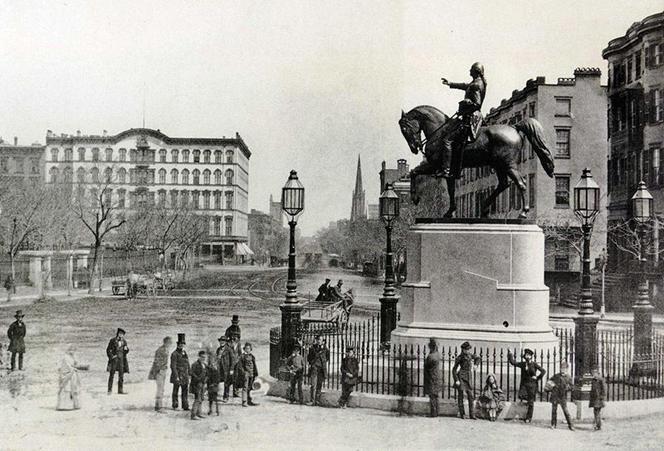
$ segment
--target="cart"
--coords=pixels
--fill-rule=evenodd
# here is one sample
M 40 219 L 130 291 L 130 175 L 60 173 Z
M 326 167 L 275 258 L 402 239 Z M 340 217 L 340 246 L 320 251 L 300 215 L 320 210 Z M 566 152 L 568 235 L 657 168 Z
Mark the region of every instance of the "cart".
M 345 327 L 348 323 L 354 302 L 352 289 L 345 293 L 343 300 L 337 300 L 326 298 L 321 301 L 313 300 L 305 303 L 301 315 L 301 321 L 305 329 L 311 324 L 333 324 L 340 328 Z

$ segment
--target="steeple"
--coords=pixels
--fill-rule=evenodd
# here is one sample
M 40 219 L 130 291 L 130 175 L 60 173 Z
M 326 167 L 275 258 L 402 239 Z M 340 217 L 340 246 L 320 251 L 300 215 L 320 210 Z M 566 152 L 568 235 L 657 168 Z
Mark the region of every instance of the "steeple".
M 357 169 L 356 176 L 356 180 L 355 187 L 353 191 L 351 215 L 351 221 L 367 217 L 366 205 L 365 198 L 365 192 L 363 189 L 361 167 L 361 162 L 359 154 L 358 156 Z

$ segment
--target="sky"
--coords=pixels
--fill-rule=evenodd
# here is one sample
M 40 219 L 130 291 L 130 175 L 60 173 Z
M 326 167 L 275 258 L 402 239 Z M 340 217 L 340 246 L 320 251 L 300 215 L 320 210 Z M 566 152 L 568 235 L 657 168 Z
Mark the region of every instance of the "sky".
M 412 156 L 398 129 L 399 114 L 421 104 L 432 104 L 451 114 L 464 93 L 440 85 L 443 76 L 453 81 L 467 81 L 469 66 L 475 61 L 484 62 L 488 87 L 484 112 L 537 75 L 545 75 L 549 81 L 571 76 L 575 67 L 601 67 L 605 79 L 606 65 L 600 54 L 610 39 L 623 35 L 632 23 L 662 10 L 661 0 L 617 1 L 503 1 L 497 0 L 455 1 L 403 0 L 345 1 L 264 0 L 64 1 L 0 0 L 0 99 L 4 112 L 0 121 L 0 134 L 7 142 L 18 136 L 20 143 L 44 142 L 47 129 L 60 133 L 100 134 L 103 129 L 113 134 L 142 125 L 144 112 L 146 125 L 174 137 L 222 137 L 240 133 L 251 150 L 249 207 L 267 211 L 270 193 L 277 199 L 291 169 L 296 169 L 306 190 L 306 206 L 298 224 L 308 236 L 331 221 L 349 217 L 358 155 L 362 158 L 363 179 L 368 203 L 378 203 L 380 162 L 395 168 L 397 158 L 407 158 L 412 166 L 422 158 Z

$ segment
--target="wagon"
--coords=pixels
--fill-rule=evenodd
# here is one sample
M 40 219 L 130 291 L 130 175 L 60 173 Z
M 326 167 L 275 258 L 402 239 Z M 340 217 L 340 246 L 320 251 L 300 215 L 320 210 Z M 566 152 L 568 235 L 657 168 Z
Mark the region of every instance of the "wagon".
M 305 303 L 301 315 L 301 320 L 304 327 L 307 328 L 309 324 L 334 324 L 338 327 L 342 327 L 348 324 L 354 301 L 352 292 L 352 288 L 344 295 L 344 299 L 338 301 L 326 299 L 322 301 L 313 300 Z

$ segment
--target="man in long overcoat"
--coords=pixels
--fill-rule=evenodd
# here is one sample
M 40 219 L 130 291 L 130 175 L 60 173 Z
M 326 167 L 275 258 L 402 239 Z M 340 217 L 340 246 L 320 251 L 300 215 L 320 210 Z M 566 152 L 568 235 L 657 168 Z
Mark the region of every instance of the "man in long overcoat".
M 527 403 L 528 408 L 525 420 L 526 424 L 531 422 L 532 418 L 537 390 L 538 381 L 543 378 L 546 372 L 542 367 L 533 361 L 534 352 L 530 349 L 524 349 L 524 360 L 517 363 L 512 353 L 508 350 L 508 360 L 510 364 L 521 369 L 521 374 L 519 391 L 518 395 L 521 400 L 525 399 Z
M 129 372 L 129 367 L 127 357 L 129 350 L 125 337 L 125 330 L 119 327 L 116 332 L 116 336 L 109 341 L 106 352 L 108 358 L 107 369 L 109 373 L 108 382 L 108 395 L 112 393 L 113 380 L 116 372 L 118 373 L 118 381 L 117 385 L 118 389 L 118 394 L 126 394 L 123 389 L 124 374 Z
M 472 371 L 473 365 L 477 360 L 477 356 L 469 354 L 471 346 L 468 342 L 464 342 L 461 346 L 461 354 L 456 358 L 452 373 L 454 380 L 454 384 L 457 390 L 457 398 L 459 414 L 462 419 L 465 418 L 464 406 L 463 402 L 465 393 L 468 399 L 469 419 L 475 419 L 474 410 L 474 390 L 471 382 L 472 378 Z
M 424 364 L 424 394 L 428 395 L 430 400 L 430 417 L 438 417 L 439 413 L 439 397 L 442 385 L 440 366 L 441 357 L 435 340 L 432 337 L 428 345 L 429 349 L 429 353 L 426 358 Z
M 221 379 L 224 383 L 224 388 L 222 402 L 227 403 L 230 395 L 230 387 L 233 386 L 233 397 L 237 396 L 237 391 L 238 387 L 235 382 L 235 370 L 239 357 L 237 350 L 237 339 L 234 335 L 225 345 L 221 351 L 219 363 Z
M 329 359 L 329 351 L 322 341 L 322 337 L 318 334 L 315 338 L 315 342 L 310 348 L 307 357 L 307 361 L 309 365 L 309 372 L 311 388 L 311 405 L 317 405 L 320 403 L 320 399 L 323 383 L 327 376 L 327 363 Z
M 232 315 L 231 325 L 225 330 L 225 335 L 229 341 L 232 337 L 236 337 L 238 342 L 240 341 L 241 337 L 241 329 L 239 325 L 239 315 Z M 241 349 L 240 352 L 241 354 Z
M 202 350 L 198 352 L 198 359 L 191 367 L 191 372 L 190 391 L 195 395 L 194 404 L 191 413 L 191 419 L 196 420 L 203 418 L 202 411 L 202 406 L 205 386 L 207 379 L 207 373 L 208 369 L 207 360 L 207 355 L 206 351 Z
M 188 387 L 190 379 L 190 363 L 187 353 L 184 348 L 185 344 L 185 334 L 179 332 L 176 350 L 171 355 L 170 363 L 171 373 L 170 381 L 173 385 L 172 398 L 172 405 L 173 409 L 178 409 L 178 392 L 181 392 L 182 409 L 186 411 L 189 410 L 188 397 Z
M 259 405 L 252 401 L 251 392 L 255 379 L 258 375 L 256 360 L 252 352 L 252 345 L 247 342 L 244 346 L 244 353 L 240 356 L 236 366 L 236 385 L 242 388 L 242 407 Z
M 359 364 L 354 352 L 354 348 L 348 345 L 346 355 L 343 359 L 341 365 L 341 371 L 342 393 L 338 401 L 340 408 L 346 408 L 351 394 L 355 385 L 359 382 Z
M 18 354 L 18 366 L 19 370 L 23 370 L 23 356 L 25 352 L 25 347 L 24 338 L 26 335 L 26 327 L 23 318 L 25 316 L 21 310 L 17 310 L 14 316 L 16 320 L 10 326 L 7 333 L 9 340 L 10 340 L 8 350 L 11 354 L 11 371 L 14 371 L 16 367 L 16 357 Z

